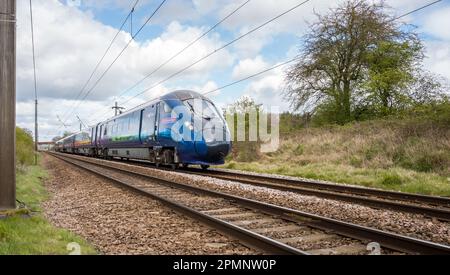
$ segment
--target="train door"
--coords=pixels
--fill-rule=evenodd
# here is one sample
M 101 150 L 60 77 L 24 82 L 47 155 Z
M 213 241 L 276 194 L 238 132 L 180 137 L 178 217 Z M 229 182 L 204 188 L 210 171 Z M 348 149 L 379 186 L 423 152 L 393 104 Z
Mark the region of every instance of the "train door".
M 91 128 L 90 139 L 90 145 L 93 146 L 95 142 L 95 127 L 93 127 Z
M 94 128 L 93 143 L 94 147 L 97 147 L 98 137 L 98 133 L 99 127 L 98 123 Z
M 98 147 L 101 147 L 103 132 L 104 124 L 100 125 L 100 126 L 99 130 L 97 134 L 98 138 L 97 143 L 98 143 Z
M 143 144 L 148 145 L 152 144 L 153 146 L 157 139 L 157 116 L 158 104 L 154 104 L 141 111 L 141 120 L 140 139 Z

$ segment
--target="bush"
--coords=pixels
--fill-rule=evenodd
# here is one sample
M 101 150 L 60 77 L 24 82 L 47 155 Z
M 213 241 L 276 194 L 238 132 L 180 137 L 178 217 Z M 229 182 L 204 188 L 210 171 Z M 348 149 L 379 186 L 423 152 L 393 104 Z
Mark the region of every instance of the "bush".
M 403 182 L 402 178 L 397 174 L 395 173 L 389 173 L 385 175 L 384 175 L 381 180 L 381 184 L 387 186 L 401 185 Z
M 258 142 L 237 142 L 233 143 L 233 149 L 232 154 L 233 160 L 235 160 L 239 162 L 250 162 L 258 160 L 260 157 L 260 146 Z
M 34 162 L 34 144 L 32 136 L 24 130 L 20 128 L 16 128 L 16 157 L 17 165 L 21 166 L 25 166 L 32 165 Z

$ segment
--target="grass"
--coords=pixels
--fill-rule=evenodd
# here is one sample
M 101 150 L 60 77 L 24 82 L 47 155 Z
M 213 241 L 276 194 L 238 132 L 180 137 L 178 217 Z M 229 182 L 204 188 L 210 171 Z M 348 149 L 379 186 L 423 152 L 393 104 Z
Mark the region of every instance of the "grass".
M 67 249 L 68 243 L 78 243 L 81 247 L 81 254 L 96 254 L 96 250 L 84 240 L 67 230 L 56 228 L 49 223 L 43 216 L 40 211 L 42 211 L 40 204 L 50 197 L 41 183 L 48 176 L 45 170 L 39 166 L 30 166 L 20 170 L 17 174 L 17 197 L 21 202 L 25 203 L 32 212 L 23 210 L 12 213 L 6 218 L 0 220 L 0 255 L 66 255 L 70 253 Z
M 346 165 L 324 164 L 308 164 L 304 165 L 296 164 L 287 166 L 280 163 L 276 163 L 256 162 L 246 163 L 230 161 L 223 168 L 272 174 L 278 174 L 320 180 L 358 185 L 369 187 L 413 193 L 433 195 L 450 196 L 450 179 L 437 174 L 420 172 L 413 171 L 401 168 L 383 169 L 357 168 Z
M 400 120 L 391 119 L 370 121 L 355 123 L 343 126 L 332 126 L 303 129 L 281 135 L 279 151 L 268 154 L 261 154 L 258 160 L 243 162 L 236 158 L 229 159 L 225 168 L 285 175 L 352 184 L 391 190 L 423 194 L 450 196 L 450 128 L 448 124 L 434 123 L 432 121 Z

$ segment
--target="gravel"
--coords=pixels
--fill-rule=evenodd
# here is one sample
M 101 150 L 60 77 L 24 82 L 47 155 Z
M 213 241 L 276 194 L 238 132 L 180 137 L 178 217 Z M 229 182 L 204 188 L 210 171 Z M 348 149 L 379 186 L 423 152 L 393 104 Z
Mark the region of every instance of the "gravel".
M 51 199 L 44 203 L 45 216 L 57 227 L 65 228 L 83 237 L 95 246 L 101 254 L 117 254 L 160 255 L 175 254 L 179 255 L 226 254 L 258 254 L 258 252 L 250 249 L 208 227 L 174 212 L 157 201 L 136 194 L 120 187 L 108 181 L 92 175 L 86 171 L 76 168 L 45 154 L 43 163 L 50 173 L 50 179 L 46 181 L 46 186 L 51 194 Z
M 450 245 L 450 223 L 428 218 L 418 214 L 413 214 L 381 209 L 376 209 L 355 204 L 310 196 L 301 195 L 290 192 L 276 190 L 208 177 L 161 170 L 139 166 L 115 162 L 107 162 L 111 166 L 120 167 L 175 181 L 182 183 L 201 187 L 258 200 L 307 212 L 335 219 L 375 228 L 386 231 L 405 235 L 447 245 Z M 91 159 L 91 161 L 97 161 L 106 162 L 101 160 Z

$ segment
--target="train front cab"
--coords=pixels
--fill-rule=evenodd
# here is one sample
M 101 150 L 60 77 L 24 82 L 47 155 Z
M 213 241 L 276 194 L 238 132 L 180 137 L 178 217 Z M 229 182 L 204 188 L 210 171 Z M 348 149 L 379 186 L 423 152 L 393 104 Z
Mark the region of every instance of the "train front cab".
M 177 121 L 182 120 L 183 129 L 189 129 L 191 133 L 190 139 L 184 140 L 184 134 L 182 140 L 175 143 L 176 155 L 179 163 L 185 166 L 190 165 L 199 165 L 206 169 L 211 165 L 219 165 L 224 164 L 226 156 L 230 153 L 231 149 L 230 133 L 227 124 L 225 120 L 215 105 L 208 99 L 202 95 L 191 91 L 178 91 L 166 96 L 161 103 L 161 108 L 167 108 L 160 112 L 160 122 L 158 139 L 164 144 L 171 141 L 173 142 L 171 134 L 173 124 Z M 174 107 L 179 107 L 184 108 L 183 113 L 189 113 L 188 118 L 183 118 L 179 116 L 174 118 L 172 112 Z M 214 135 L 204 135 L 204 133 L 214 133 Z

